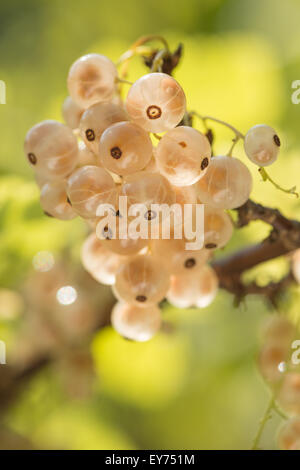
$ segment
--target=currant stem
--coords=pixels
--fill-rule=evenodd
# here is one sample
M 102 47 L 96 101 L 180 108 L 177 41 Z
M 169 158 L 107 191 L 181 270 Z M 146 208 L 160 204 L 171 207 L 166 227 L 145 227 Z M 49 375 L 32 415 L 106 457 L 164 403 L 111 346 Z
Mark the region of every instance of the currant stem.
M 270 181 L 273 185 L 275 187 L 279 190 L 286 193 L 295 195 L 298 199 L 299 195 L 296 191 L 296 186 L 291 187 L 293 188 L 287 189 L 283 188 L 272 179 L 267 172 L 264 167 L 260 167 L 258 171 L 259 171 L 262 177 L 263 181 Z
M 273 395 L 270 400 L 266 410 L 259 424 L 259 426 L 256 434 L 254 438 L 251 450 L 258 450 L 259 448 L 258 446 L 266 424 L 271 417 L 272 410 L 274 409 L 275 400 Z
M 206 128 L 206 121 L 209 120 L 213 121 L 222 125 L 232 130 L 239 139 L 244 139 L 244 135 L 238 130 L 233 126 L 226 122 L 219 119 L 215 118 L 211 116 L 202 116 L 198 113 L 194 111 L 193 110 L 190 114 L 195 116 L 202 120 Z
M 159 41 L 163 44 L 165 49 L 169 52 L 170 50 L 169 45 L 165 38 L 163 36 L 157 35 L 147 35 L 149 36 L 144 36 L 140 37 L 137 41 L 134 42 L 130 48 L 131 49 L 135 49 L 139 46 L 143 45 L 146 43 L 153 41 Z
M 240 139 L 240 136 L 236 136 L 233 140 L 233 142 L 227 154 L 228 157 L 232 157 L 232 153 L 234 148 Z
M 130 49 L 121 55 L 116 64 L 118 66 L 122 65 L 123 63 L 128 61 L 132 58 L 137 55 L 150 55 L 153 53 L 153 49 L 149 47 L 141 46 L 134 49 Z
M 128 80 L 117 77 L 116 82 L 119 83 L 131 85 L 133 85 L 133 82 L 129 81 Z
M 162 70 L 163 59 L 169 54 L 169 51 L 167 49 L 163 49 L 159 51 L 158 51 L 154 58 L 151 69 L 151 72 L 161 72 Z
M 287 420 L 289 419 L 287 415 L 280 409 L 275 401 L 274 400 L 274 404 L 273 408 L 274 410 L 282 419 Z

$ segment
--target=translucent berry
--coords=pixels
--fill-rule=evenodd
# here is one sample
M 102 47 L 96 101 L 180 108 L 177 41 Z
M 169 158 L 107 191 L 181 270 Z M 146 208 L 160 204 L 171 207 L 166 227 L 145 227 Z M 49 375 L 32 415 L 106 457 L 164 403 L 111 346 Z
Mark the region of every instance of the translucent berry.
M 80 123 L 80 133 L 82 138 L 88 147 L 96 154 L 98 154 L 100 138 L 105 130 L 113 124 L 122 121 L 126 121 L 128 118 L 126 113 L 120 105 L 110 102 L 100 102 L 93 105 L 86 110 L 82 116 Z
M 172 205 L 175 201 L 175 192 L 166 178 L 158 173 L 154 173 L 143 171 L 127 176 L 122 186 L 120 194 L 128 197 L 128 205 L 133 204 L 145 204 L 149 210 L 152 204 L 165 204 Z
M 63 124 L 52 120 L 40 122 L 28 131 L 25 140 L 24 149 L 29 162 L 36 171 L 50 179 L 56 179 L 63 178 L 72 172 L 76 165 L 78 160 L 78 147 L 77 140 L 70 128 Z
M 114 204 L 116 196 L 116 187 L 112 177 L 105 169 L 93 165 L 89 166 L 85 166 L 78 169 L 68 178 L 67 185 L 67 193 L 73 208 L 82 218 L 91 218 L 96 217 L 97 210 L 100 204 Z
M 187 126 L 180 126 L 167 132 L 162 138 L 157 146 L 156 155 L 157 165 L 160 172 L 169 180 L 172 185 L 179 186 L 188 186 L 197 182 L 206 172 L 210 162 L 211 154 L 211 147 L 207 137 L 195 129 Z
M 260 352 L 258 362 L 258 366 L 261 373 L 265 380 L 271 383 L 275 383 L 282 379 L 282 372 L 280 368 L 280 364 L 285 363 L 288 357 L 289 349 L 281 345 L 274 343 L 267 344 L 266 343 L 263 347 Z
M 247 167 L 242 162 L 235 158 L 226 156 L 218 156 L 212 158 L 206 173 L 199 181 L 196 186 L 197 192 L 199 199 L 202 203 L 207 204 L 220 209 L 231 209 L 239 207 L 247 201 L 250 195 L 252 188 L 252 177 Z
M 211 304 L 215 297 L 218 289 L 218 280 L 214 270 L 210 266 L 206 265 L 191 271 L 187 270 L 181 273 L 171 277 L 171 286 L 167 294 L 167 300 L 173 305 L 178 308 L 186 308 L 195 307 L 204 308 Z
M 275 344 L 279 346 L 291 348 L 290 347 L 295 335 L 295 328 L 293 324 L 286 318 L 282 315 L 272 315 L 266 319 L 262 327 L 262 338 L 265 343 L 271 343 Z
M 126 108 L 131 120 L 147 131 L 156 133 L 163 132 L 175 127 L 182 119 L 185 112 L 186 102 L 185 95 L 182 89 L 175 79 L 164 73 L 151 73 L 142 77 L 135 82 L 130 89 L 126 101 Z
M 79 105 L 85 108 L 85 109 L 97 102 L 111 99 L 115 91 L 115 83 L 117 76 L 117 71 L 115 66 L 111 60 L 104 56 L 99 54 L 90 54 L 83 56 L 74 62 L 70 69 L 67 82 L 69 93 L 73 100 Z
M 287 414 L 292 415 L 300 415 L 300 372 L 288 372 L 284 377 L 281 386 L 280 390 L 278 394 L 278 402 L 282 408 Z
M 140 307 L 135 305 L 118 302 L 114 307 L 112 311 L 111 321 L 114 328 L 119 334 L 127 339 L 143 342 L 149 340 L 157 333 L 161 326 L 161 313 L 159 308 L 155 305 Z
M 269 126 L 263 124 L 261 125 L 257 125 L 251 128 L 247 133 L 245 137 L 244 144 L 244 148 L 247 155 L 250 160 L 254 163 L 259 166 L 268 166 L 275 162 L 278 156 L 280 148 L 281 143 L 279 138 L 275 130 Z
M 209 250 L 214 249 L 221 248 L 225 246 L 229 241 L 232 236 L 233 232 L 233 225 L 231 219 L 227 213 L 222 210 L 211 207 L 205 205 L 204 210 L 204 247 Z
M 289 420 L 284 424 L 280 430 L 278 439 L 279 445 L 280 450 L 300 450 L 300 415 Z
M 69 95 L 65 100 L 62 107 L 62 113 L 64 120 L 68 127 L 72 129 L 78 129 L 81 117 L 84 111 L 84 108 L 83 108 L 73 101 L 71 97 Z
M 151 253 L 169 270 L 172 275 L 186 271 L 195 271 L 206 263 L 210 257 L 210 251 L 205 249 L 195 250 L 187 250 L 185 245 L 189 242 L 186 238 L 176 239 L 173 236 L 169 239 L 159 239 L 151 241 Z
M 107 128 L 103 133 L 100 140 L 99 149 L 100 163 L 106 168 L 119 175 L 126 175 L 140 171 L 149 163 L 152 156 L 152 143 L 148 133 L 138 126 L 130 122 L 119 122 Z
M 37 172 L 34 174 L 35 180 L 37 184 L 40 189 L 49 181 L 47 177 L 42 173 L 38 172 Z
M 79 149 L 78 158 L 78 167 L 89 166 L 87 165 L 100 166 L 97 161 L 96 156 L 85 144 L 83 141 L 80 141 L 78 145 Z
M 173 188 L 175 192 L 175 202 L 180 205 L 183 206 L 186 204 L 196 204 L 197 202 L 197 194 L 195 185 L 190 185 L 192 186 L 176 187 L 176 186 Z
M 120 233 L 119 227 L 118 223 L 113 228 L 108 225 L 98 224 L 96 229 L 96 233 L 97 237 L 101 240 L 102 245 L 108 250 L 121 255 L 127 256 L 135 254 L 139 252 L 148 245 L 148 240 L 140 238 L 136 239 L 131 238 L 128 233 L 128 229 L 125 233 L 127 238 L 121 238 Z M 122 224 L 122 221 L 119 222 Z
M 300 249 L 299 249 L 295 251 L 292 256 L 292 260 L 291 265 L 293 274 L 295 279 L 298 284 L 300 284 Z
M 61 220 L 68 220 L 72 219 L 77 216 L 68 200 L 66 192 L 66 185 L 65 181 L 56 181 L 47 183 L 42 187 L 40 197 L 40 202 L 43 209 L 46 214 Z
M 161 264 L 158 260 L 148 255 L 136 255 L 138 256 L 131 257 L 125 262 L 121 266 L 118 271 L 116 276 L 115 293 L 119 299 L 129 303 L 133 303 L 136 305 L 146 305 L 158 303 L 164 298 L 169 287 L 169 273 Z
M 81 256 L 82 263 L 84 267 L 94 279 L 103 284 L 108 285 L 114 285 L 116 273 L 122 261 L 122 258 L 116 254 L 108 251 L 102 244 L 93 232 L 85 241 L 82 247 Z

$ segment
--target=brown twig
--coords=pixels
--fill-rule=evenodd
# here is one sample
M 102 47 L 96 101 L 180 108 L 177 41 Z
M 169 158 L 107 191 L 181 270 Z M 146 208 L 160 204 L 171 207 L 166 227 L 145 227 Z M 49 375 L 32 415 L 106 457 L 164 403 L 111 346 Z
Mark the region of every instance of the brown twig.
M 248 200 L 244 205 L 237 209 L 238 216 L 237 227 L 244 227 L 252 221 L 257 220 L 263 221 L 272 227 L 270 234 L 264 241 L 241 250 L 229 256 L 216 261 L 212 264 L 219 278 L 220 287 L 225 289 L 232 293 L 240 300 L 249 294 L 258 294 L 263 295 L 269 299 L 274 304 L 278 296 L 287 286 L 295 281 L 291 272 L 277 283 L 272 282 L 266 286 L 259 286 L 254 282 L 248 285 L 243 283 L 242 278 L 242 274 L 246 271 L 262 263 L 290 253 L 300 247 L 300 222 L 286 218 L 281 214 L 279 210 L 263 206 L 252 201 Z

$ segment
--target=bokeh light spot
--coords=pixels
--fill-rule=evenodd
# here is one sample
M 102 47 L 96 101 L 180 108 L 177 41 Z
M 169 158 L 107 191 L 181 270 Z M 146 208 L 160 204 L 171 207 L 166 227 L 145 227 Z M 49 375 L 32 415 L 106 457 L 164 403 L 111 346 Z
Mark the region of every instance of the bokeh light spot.
M 56 296 L 58 302 L 63 305 L 69 305 L 75 302 L 77 298 L 77 292 L 75 288 L 71 286 L 64 286 L 59 289 L 58 290 Z
M 34 269 L 37 271 L 41 272 L 45 272 L 50 271 L 53 267 L 55 262 L 54 257 L 52 253 L 47 251 L 40 251 L 33 257 L 33 261 L 32 261 Z

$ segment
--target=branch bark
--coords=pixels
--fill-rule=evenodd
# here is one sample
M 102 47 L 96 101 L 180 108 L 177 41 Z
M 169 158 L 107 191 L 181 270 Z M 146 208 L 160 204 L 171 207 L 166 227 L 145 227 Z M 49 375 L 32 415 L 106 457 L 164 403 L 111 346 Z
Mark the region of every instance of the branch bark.
M 263 206 L 249 199 L 244 205 L 237 209 L 238 217 L 237 226 L 238 228 L 246 226 L 252 221 L 259 220 L 263 221 L 272 227 L 270 234 L 264 241 L 241 250 L 231 255 L 216 261 L 212 265 L 219 277 L 220 287 L 225 289 L 234 294 L 238 299 L 242 299 L 246 294 L 262 294 L 269 298 L 272 303 L 275 302 L 277 295 L 290 284 L 294 282 L 294 278 L 291 271 L 287 276 L 277 283 L 270 283 L 269 285 L 261 287 L 254 283 L 246 285 L 242 282 L 242 274 L 246 271 L 262 263 L 287 254 L 299 248 L 300 248 L 300 222 L 289 219 L 282 215 L 279 210 Z

